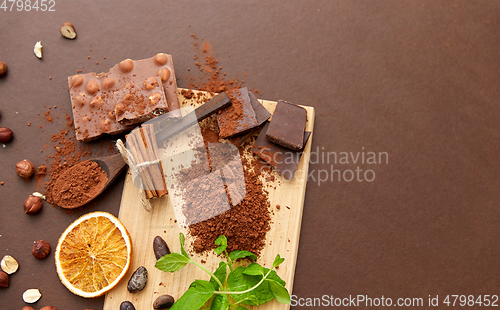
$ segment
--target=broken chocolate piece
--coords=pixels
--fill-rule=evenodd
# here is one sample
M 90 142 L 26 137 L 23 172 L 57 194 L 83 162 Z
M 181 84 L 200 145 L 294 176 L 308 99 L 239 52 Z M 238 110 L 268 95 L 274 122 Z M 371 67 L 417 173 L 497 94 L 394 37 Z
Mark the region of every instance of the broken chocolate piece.
M 252 106 L 253 109 L 256 116 L 257 124 L 257 126 L 259 126 L 269 119 L 271 117 L 271 113 L 263 106 L 252 92 L 248 92 Z
M 134 124 L 143 122 L 168 111 L 178 110 L 180 106 L 178 100 L 176 83 L 172 60 L 170 55 L 160 53 L 151 58 L 135 61 L 128 59 L 124 60 L 105 73 L 92 73 L 80 74 L 68 77 L 68 81 L 77 141 L 89 141 L 97 138 L 104 133 L 117 134 L 130 130 Z
M 302 151 L 308 140 L 311 132 L 303 132 L 303 144 L 299 151 L 294 151 L 277 144 L 271 142 L 265 137 L 269 127 L 269 122 L 266 122 L 263 127 L 261 132 L 252 148 L 253 152 L 280 172 L 285 179 L 290 180 L 292 179 L 303 152 Z
M 229 138 L 249 131 L 258 126 L 258 123 L 249 95 L 247 87 L 228 92 L 232 102 L 231 106 L 221 111 L 217 118 L 220 131 L 219 136 L 222 138 Z
M 304 145 L 304 133 L 307 120 L 307 113 L 305 109 L 297 105 L 281 100 L 278 102 L 272 118 L 266 133 L 266 138 L 275 143 L 295 151 L 302 149 Z

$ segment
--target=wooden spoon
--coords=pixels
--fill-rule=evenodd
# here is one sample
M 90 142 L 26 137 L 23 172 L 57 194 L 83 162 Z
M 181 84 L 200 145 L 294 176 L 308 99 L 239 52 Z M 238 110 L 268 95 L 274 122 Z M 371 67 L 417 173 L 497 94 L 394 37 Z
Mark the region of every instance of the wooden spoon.
M 74 170 L 78 169 L 78 166 L 81 166 L 89 162 L 94 162 L 98 164 L 102 170 L 106 173 L 107 177 L 107 182 L 103 185 L 98 185 L 102 188 L 91 196 L 90 195 L 85 199 L 77 204 L 73 204 L 67 205 L 62 201 L 58 201 L 58 197 L 54 197 L 54 202 L 59 206 L 66 209 L 74 209 L 82 206 L 86 204 L 92 200 L 104 191 L 116 178 L 125 168 L 126 164 L 121 155 L 121 154 L 114 155 L 96 158 L 83 161 L 72 167 L 65 172 L 57 179 L 55 184 L 71 175 Z M 56 185 L 53 187 L 57 187 Z

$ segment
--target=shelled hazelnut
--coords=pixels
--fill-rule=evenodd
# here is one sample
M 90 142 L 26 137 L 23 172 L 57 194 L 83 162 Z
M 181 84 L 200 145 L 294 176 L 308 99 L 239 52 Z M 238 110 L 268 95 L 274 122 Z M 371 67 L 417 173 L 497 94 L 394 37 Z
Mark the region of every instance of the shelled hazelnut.
M 32 307 L 28 306 L 24 306 L 21 310 L 34 310 Z
M 23 300 L 27 303 L 34 303 L 38 301 L 41 297 L 42 296 L 39 290 L 37 289 L 27 289 L 23 294 Z
M 28 214 L 32 215 L 35 214 L 39 212 L 42 206 L 42 200 L 40 197 L 36 196 L 29 196 L 25 201 L 23 206 L 24 208 L 25 213 Z
M 16 162 L 15 169 L 17 174 L 22 178 L 27 179 L 31 177 L 34 173 L 35 171 L 35 167 L 33 163 L 25 159 L 17 163 Z
M 75 39 L 76 37 L 76 31 L 74 27 L 71 22 L 67 22 L 63 24 L 64 25 L 60 28 L 60 32 L 63 37 L 70 39 Z
M 45 306 L 40 309 L 41 310 L 56 310 L 56 308 L 51 306 Z
M 44 259 L 50 252 L 50 245 L 47 241 L 41 240 L 35 242 L 32 248 L 32 255 L 37 259 Z
M 11 256 L 9 255 L 5 255 L 0 262 L 1 271 L 2 270 L 9 275 L 15 273 L 19 267 L 19 265 L 17 261 Z

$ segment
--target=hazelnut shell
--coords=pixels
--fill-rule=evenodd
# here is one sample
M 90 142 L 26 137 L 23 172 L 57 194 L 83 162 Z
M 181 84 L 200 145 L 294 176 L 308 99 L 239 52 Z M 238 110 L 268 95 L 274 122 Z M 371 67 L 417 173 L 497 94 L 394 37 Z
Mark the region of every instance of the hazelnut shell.
M 0 61 L 0 77 L 2 77 L 6 74 L 7 70 L 7 66 L 5 62 L 4 61 Z
M 31 177 L 34 173 L 35 172 L 35 168 L 34 164 L 29 161 L 25 159 L 17 163 L 16 164 L 15 169 L 17 174 L 22 178 L 27 179 Z
M 6 272 L 2 271 L 0 271 L 0 288 L 4 288 L 9 286 L 9 276 Z
M 42 200 L 40 197 L 34 196 L 29 196 L 25 201 L 23 206 L 24 208 L 25 213 L 28 214 L 32 215 L 38 213 L 40 210 L 42 206 Z
M 6 127 L 0 127 L 0 142 L 3 143 L 7 142 L 11 140 L 13 136 L 13 134 L 12 130 Z
M 47 241 L 41 240 L 37 241 L 36 241 L 32 248 L 32 255 L 37 259 L 44 259 L 50 252 L 50 245 Z

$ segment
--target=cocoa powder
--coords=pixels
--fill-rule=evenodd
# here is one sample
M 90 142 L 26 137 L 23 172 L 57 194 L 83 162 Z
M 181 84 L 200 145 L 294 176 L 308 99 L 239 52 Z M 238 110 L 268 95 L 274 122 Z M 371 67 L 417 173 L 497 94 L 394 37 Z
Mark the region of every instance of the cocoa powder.
M 103 188 L 108 179 L 106 174 L 96 162 L 86 160 L 65 171 L 54 183 L 52 190 L 51 197 L 56 204 L 61 207 L 71 209 L 75 208 L 87 202 L 99 193 Z
M 41 164 L 36 170 L 35 177 L 37 185 L 36 184 L 36 189 L 37 191 L 43 179 L 47 174 L 47 167 L 43 164 Z
M 67 170 L 76 164 L 80 162 L 82 157 L 89 156 L 93 153 L 81 144 L 77 144 L 73 131 L 69 129 L 63 129 L 57 134 L 52 134 L 52 146 L 55 151 L 54 155 L 49 156 L 48 159 L 52 159 L 49 170 L 49 180 L 45 185 L 45 194 L 47 202 L 55 206 L 57 205 L 54 200 L 54 196 L 57 195 L 57 190 L 54 189 L 54 185 L 57 179 Z M 67 124 L 69 127 L 72 123 L 67 118 Z
M 239 250 L 245 250 L 259 255 L 265 244 L 266 233 L 270 228 L 270 209 L 269 194 L 261 180 L 261 169 L 259 169 L 260 161 L 253 156 L 249 158 L 242 156 L 246 193 L 242 201 L 228 210 L 216 216 L 204 221 L 190 225 L 189 230 L 190 234 L 194 237 L 193 248 L 195 252 L 201 252 L 215 248 L 215 240 L 221 235 L 225 235 L 228 239 L 228 251 Z M 209 138 L 217 135 L 213 133 L 206 137 L 206 133 L 212 131 L 206 128 L 202 133 L 206 142 L 216 142 Z M 245 154 L 248 150 L 248 146 L 240 148 L 240 153 Z
M 269 194 L 262 181 L 262 174 L 270 170 L 270 166 L 254 155 L 250 150 L 252 143 L 255 139 L 255 134 L 247 134 L 251 137 L 241 144 L 236 144 L 243 163 L 246 194 L 242 201 L 228 210 L 209 219 L 188 226 L 190 235 L 194 237 L 192 245 L 195 252 L 199 253 L 215 248 L 215 240 L 221 235 L 225 235 L 228 239 L 228 251 L 239 250 L 246 250 L 259 255 L 265 244 L 266 234 L 269 230 L 271 217 L 270 210 Z M 241 82 L 237 79 L 226 80 L 221 72 L 222 67 L 218 66 L 218 61 L 210 53 L 211 48 L 207 42 L 203 42 L 201 53 L 205 61 L 204 65 L 196 63 L 202 74 L 198 79 L 190 78 L 189 88 L 205 91 L 210 93 L 227 92 L 241 88 Z M 219 138 L 219 131 L 215 115 L 200 123 L 202 136 L 206 144 L 222 142 Z M 199 104 L 206 102 L 209 98 L 186 91 L 182 93 L 189 99 L 193 99 Z M 202 171 L 206 171 L 206 166 L 197 168 L 194 164 L 190 169 L 195 170 L 189 173 L 196 175 L 196 170 Z M 200 49 L 198 45 L 199 39 L 194 34 L 195 47 Z M 218 182 L 214 176 L 212 183 Z M 217 167 L 210 167 L 212 172 Z M 207 189 L 212 185 L 206 184 Z

